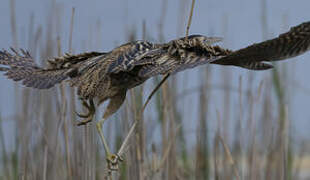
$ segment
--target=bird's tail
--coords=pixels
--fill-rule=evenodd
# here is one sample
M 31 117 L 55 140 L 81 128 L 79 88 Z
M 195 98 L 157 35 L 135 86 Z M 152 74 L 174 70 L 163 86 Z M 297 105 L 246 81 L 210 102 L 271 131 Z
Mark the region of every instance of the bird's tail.
M 40 89 L 47 89 L 52 87 L 56 84 L 61 82 L 69 77 L 70 73 L 72 73 L 72 69 L 68 68 L 58 68 L 44 69 L 38 66 L 34 61 L 29 52 L 22 50 L 21 49 L 21 53 L 11 47 L 12 53 L 5 50 L 0 51 L 0 66 L 1 64 L 0 71 L 4 71 L 6 76 L 10 79 L 17 81 L 21 81 L 24 86 Z

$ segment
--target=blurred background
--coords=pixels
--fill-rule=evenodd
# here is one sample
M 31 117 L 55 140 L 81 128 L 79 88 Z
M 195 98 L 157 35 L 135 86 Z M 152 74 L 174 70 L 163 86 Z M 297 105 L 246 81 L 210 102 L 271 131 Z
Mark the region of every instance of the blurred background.
M 146 98 L 162 77 L 157 77 L 149 80 L 143 85 L 128 92 L 126 101 L 119 112 L 104 124 L 104 130 L 113 152 L 117 152 L 121 143 L 135 119 L 140 119 L 136 134 L 131 138 L 129 147 L 126 151 L 119 173 L 113 173 L 113 179 L 310 179 L 310 89 L 309 52 L 299 57 L 277 63 L 274 70 L 254 72 L 235 67 L 223 67 L 215 65 L 208 65 L 179 73 L 171 77 L 154 96 L 147 108 L 142 119 L 137 117 Z M 94 0 L 87 1 L 79 0 L 2 0 L 0 8 L 0 47 L 6 49 L 13 47 L 28 49 L 39 65 L 46 65 L 46 59 L 68 52 L 79 53 L 86 51 L 108 51 L 121 44 L 137 39 L 144 39 L 154 42 L 164 42 L 184 36 L 191 4 L 191 0 L 116 0 L 112 1 Z M 25 88 L 0 75 L 0 179 L 104 179 L 107 175 L 104 152 L 93 123 L 77 128 L 76 123 L 80 120 L 74 113 L 84 111 L 72 88 L 66 84 L 42 91 Z M 206 0 L 196 1 L 190 33 L 225 38 L 219 45 L 235 50 L 260 41 L 272 38 L 286 31 L 291 27 L 310 20 L 309 0 L 292 1 L 288 0 L 233 0 Z M 97 113 L 97 119 L 101 118 L 105 105 L 102 105 Z

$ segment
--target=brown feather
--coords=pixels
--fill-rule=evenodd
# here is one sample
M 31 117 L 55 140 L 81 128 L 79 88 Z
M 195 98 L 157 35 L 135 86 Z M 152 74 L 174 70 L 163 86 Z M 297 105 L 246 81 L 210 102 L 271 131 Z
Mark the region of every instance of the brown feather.
M 0 66 L 0 71 L 6 71 L 5 75 L 9 78 L 15 81 L 21 81 L 25 86 L 42 89 L 50 88 L 68 78 L 72 86 L 77 87 L 79 96 L 83 99 L 90 99 L 97 98 L 99 103 L 101 103 L 109 99 L 113 100 L 110 105 L 109 116 L 115 112 L 120 106 L 125 98 L 127 90 L 141 84 L 151 77 L 161 74 L 172 74 L 204 64 L 210 64 L 231 65 L 254 70 L 263 70 L 272 68 L 272 65 L 264 63 L 264 61 L 275 61 L 285 59 L 299 55 L 309 50 L 310 46 L 310 22 L 307 22 L 293 28 L 288 32 L 283 34 L 276 38 L 256 44 L 247 47 L 236 51 L 229 50 L 213 44 L 221 40 L 220 38 L 212 37 L 207 37 L 200 35 L 192 35 L 187 38 L 183 37 L 163 44 L 155 44 L 145 41 L 136 41 L 124 44 L 116 48 L 109 52 L 92 52 L 75 55 L 67 54 L 66 55 L 48 60 L 49 66 L 45 69 L 37 66 L 33 59 L 28 52 L 21 50 L 20 53 L 13 48 L 11 53 L 4 51 L 0 51 Z

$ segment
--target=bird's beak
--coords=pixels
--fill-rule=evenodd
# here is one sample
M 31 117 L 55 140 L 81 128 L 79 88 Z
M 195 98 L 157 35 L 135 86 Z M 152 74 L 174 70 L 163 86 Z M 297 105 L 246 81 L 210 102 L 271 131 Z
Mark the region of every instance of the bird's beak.
M 222 41 L 224 39 L 221 37 L 207 37 L 204 41 L 205 44 L 207 45 L 211 45 L 218 42 Z

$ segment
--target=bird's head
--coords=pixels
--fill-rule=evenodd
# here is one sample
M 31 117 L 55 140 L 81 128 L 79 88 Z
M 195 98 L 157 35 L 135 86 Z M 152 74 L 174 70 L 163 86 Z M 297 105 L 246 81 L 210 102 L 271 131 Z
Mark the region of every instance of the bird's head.
M 209 37 L 201 35 L 191 35 L 189 36 L 180 38 L 176 40 L 174 40 L 176 44 L 183 48 L 187 48 L 199 46 L 208 46 L 212 45 L 212 44 L 217 42 L 222 41 L 222 38 L 218 37 Z
M 191 36 L 184 37 L 174 40 L 171 41 L 164 46 L 166 48 L 167 48 L 170 55 L 180 54 L 184 54 L 187 50 L 194 48 L 192 49 L 209 49 L 212 44 L 218 42 L 222 40 L 222 38 L 218 37 L 208 37 L 201 35 L 189 35 Z

